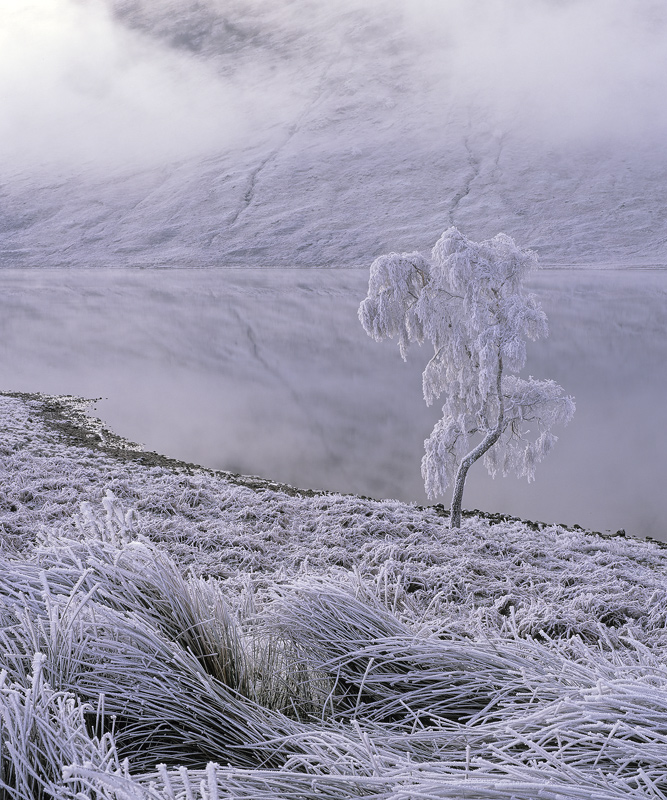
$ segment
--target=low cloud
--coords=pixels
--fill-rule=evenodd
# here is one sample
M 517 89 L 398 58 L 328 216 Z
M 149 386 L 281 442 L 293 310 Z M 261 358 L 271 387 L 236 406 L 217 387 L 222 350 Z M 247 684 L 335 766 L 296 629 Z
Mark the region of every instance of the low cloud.
M 243 71 L 221 76 L 217 65 L 174 48 L 120 23 L 103 2 L 72 0 L 20 0 L 0 8 L 0 95 L 3 99 L 3 112 L 0 118 L 0 158 L 6 169 L 32 166 L 151 164 L 247 143 L 247 136 L 268 120 L 282 122 L 293 113 L 273 87 L 262 63 L 245 63 Z
M 90 0 L 15 0 L 0 7 L 0 94 L 4 108 L 0 121 L 0 158 L 4 171 L 55 166 L 156 164 L 236 147 L 286 129 L 305 113 L 318 114 L 313 104 L 333 64 L 337 82 L 326 87 L 331 97 L 348 85 L 358 86 L 356 114 L 363 105 L 364 90 L 371 102 L 379 85 L 388 94 L 423 98 L 413 127 L 437 131 L 437 120 L 455 115 L 498 132 L 522 132 L 540 142 L 619 140 L 627 142 L 661 139 L 667 132 L 667 11 L 662 0 L 400 0 L 343 0 L 335 5 L 315 0 Z
M 626 139 L 663 136 L 667 131 L 667 6 L 654 0 L 514 0 L 416 0 L 403 12 L 406 25 L 421 45 L 443 103 L 467 104 L 488 114 L 488 122 L 555 140 Z

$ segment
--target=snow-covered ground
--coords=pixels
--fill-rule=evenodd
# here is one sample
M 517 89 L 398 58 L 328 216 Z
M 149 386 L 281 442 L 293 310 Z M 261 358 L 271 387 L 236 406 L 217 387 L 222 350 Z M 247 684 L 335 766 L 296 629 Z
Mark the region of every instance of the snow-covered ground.
M 0 80 L 4 100 L 0 134 L 0 257 L 3 265 L 28 266 L 280 266 L 364 265 L 384 251 L 428 248 L 451 223 L 476 240 L 504 231 L 524 246 L 537 248 L 545 262 L 563 264 L 665 264 L 667 228 L 663 189 L 667 178 L 665 91 L 667 24 L 662 4 L 649 0 L 628 4 L 612 0 L 472 2 L 344 0 L 334 6 L 315 0 L 240 0 L 232 4 L 211 0 L 103 0 L 79 3 L 68 0 L 19 1 L 2 8 Z
M 664 280 L 646 267 L 664 268 L 667 235 L 665 134 L 667 18 L 656 0 L 505 1 L 343 0 L 333 6 L 316 0 L 36 0 L 19 0 L 0 9 L 0 264 L 2 269 L 2 388 L 104 397 L 99 410 L 119 432 L 181 458 L 306 485 L 409 500 L 423 498 L 417 462 L 434 418 L 419 399 L 419 361 L 396 365 L 396 353 L 365 340 L 354 316 L 371 259 L 384 252 L 429 248 L 451 223 L 475 240 L 504 230 L 523 247 L 535 247 L 544 266 L 634 268 L 622 276 L 546 274 L 536 280 L 552 324 L 552 339 L 532 350 L 529 372 L 558 380 L 578 401 L 579 411 L 532 488 L 472 475 L 466 503 L 525 516 L 663 537 L 664 436 L 659 426 L 664 388 Z M 192 268 L 271 268 L 272 274 L 203 272 Z M 58 266 L 89 268 L 71 274 L 30 271 Z M 149 275 L 102 268 L 167 267 Z
M 667 706 L 665 552 L 658 544 L 491 517 L 466 516 L 461 531 L 451 532 L 440 510 L 333 494 L 317 494 L 210 471 L 133 449 L 82 413 L 82 405 L 55 398 L 2 395 L 0 399 L 0 562 L 0 715 L 0 787 L 11 798 L 184 800 L 371 797 L 377 800 L 461 798 L 607 800 L 665 798 L 665 713 Z

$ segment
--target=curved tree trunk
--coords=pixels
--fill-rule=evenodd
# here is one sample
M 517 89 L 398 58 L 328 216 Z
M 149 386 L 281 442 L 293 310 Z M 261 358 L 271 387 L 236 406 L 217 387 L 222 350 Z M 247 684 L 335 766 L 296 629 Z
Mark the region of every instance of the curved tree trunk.
M 504 422 L 504 405 L 501 390 L 501 381 L 503 368 L 502 360 L 499 356 L 497 379 L 496 383 L 499 408 L 498 417 L 496 425 L 475 448 L 466 455 L 461 462 L 457 471 L 450 510 L 450 528 L 461 528 L 461 509 L 464 486 L 468 471 L 472 465 L 490 449 L 498 440 L 503 430 Z

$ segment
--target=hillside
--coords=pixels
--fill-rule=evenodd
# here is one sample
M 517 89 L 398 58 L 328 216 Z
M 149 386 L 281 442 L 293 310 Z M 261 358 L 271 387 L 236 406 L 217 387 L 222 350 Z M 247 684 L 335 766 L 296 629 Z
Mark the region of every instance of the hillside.
M 659 4 L 647 0 L 631 5 L 584 0 L 572 3 L 508 1 L 503 15 L 489 2 L 438 4 L 347 0 L 333 8 L 311 0 L 216 2 L 113 0 L 84 4 L 56 0 L 36 18 L 6 11 L 0 79 L 7 96 L 1 131 L 0 264 L 18 266 L 363 266 L 383 251 L 429 248 L 443 230 L 454 223 L 476 241 L 502 230 L 539 253 L 544 264 L 665 265 L 664 244 L 667 239 L 664 85 L 667 24 Z

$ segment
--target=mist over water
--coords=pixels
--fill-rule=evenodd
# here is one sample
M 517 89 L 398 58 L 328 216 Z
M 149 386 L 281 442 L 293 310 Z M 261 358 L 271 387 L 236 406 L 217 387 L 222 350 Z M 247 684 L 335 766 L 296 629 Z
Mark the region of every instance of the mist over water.
M 369 278 L 365 270 L 8 271 L 0 272 L 1 384 L 6 389 L 100 397 L 97 412 L 117 432 L 161 453 L 206 466 L 261 476 L 305 487 L 425 502 L 420 467 L 424 441 L 438 417 L 438 407 L 427 408 L 421 394 L 421 372 L 429 354 L 415 346 L 404 364 L 393 342 L 376 343 L 365 335 L 355 315 Z M 667 390 L 667 273 L 564 271 L 538 273 L 530 282 L 549 316 L 551 336 L 531 346 L 525 373 L 555 380 L 576 397 L 577 411 L 571 425 L 556 431 L 560 441 L 541 465 L 532 484 L 509 477 L 490 480 L 480 463 L 470 471 L 463 506 L 551 522 L 576 523 L 599 530 L 625 528 L 629 534 L 667 539 L 667 500 L 663 491 L 667 432 L 661 422 Z

